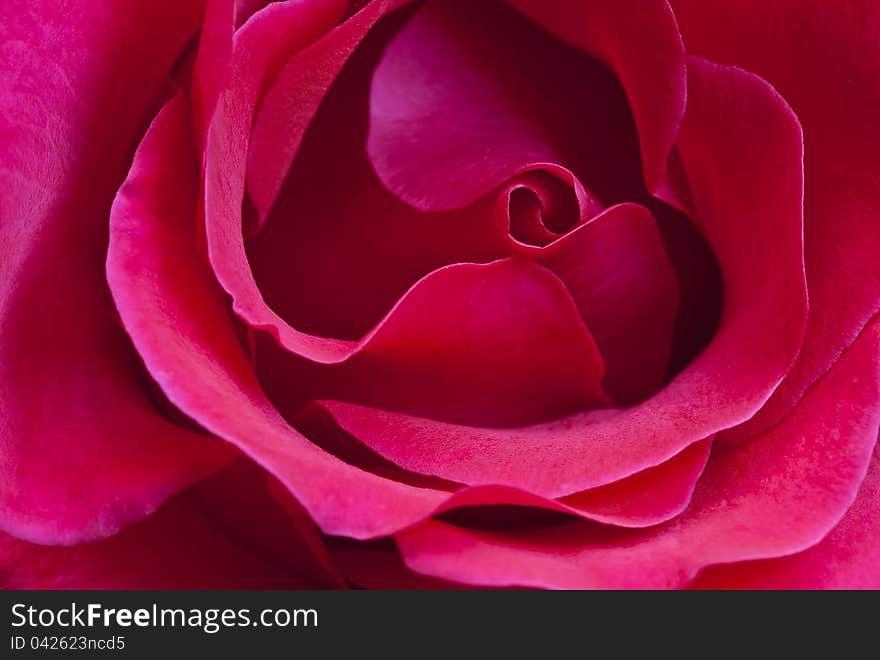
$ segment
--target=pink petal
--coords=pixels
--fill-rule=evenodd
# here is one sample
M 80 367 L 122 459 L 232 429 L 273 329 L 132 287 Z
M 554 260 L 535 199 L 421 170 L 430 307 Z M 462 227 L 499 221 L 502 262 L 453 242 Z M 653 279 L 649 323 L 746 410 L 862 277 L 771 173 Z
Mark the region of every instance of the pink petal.
M 383 185 L 408 203 L 426 212 L 464 208 L 520 173 L 555 166 L 578 178 L 591 194 L 607 204 L 634 198 L 642 190 L 637 142 L 625 96 L 612 74 L 599 63 L 554 39 L 516 12 L 499 3 L 482 1 L 466 3 L 437 1 L 424 4 L 390 42 L 374 72 L 370 96 L 370 131 L 366 149 Z
M 760 415 L 730 435 L 731 440 L 744 440 L 776 424 L 880 309 L 880 233 L 877 229 L 877 218 L 880 213 L 880 188 L 877 184 L 877 155 L 880 150 L 880 128 L 874 110 L 880 106 L 880 5 L 866 0 L 833 3 L 795 0 L 768 3 L 749 0 L 726 2 L 676 0 L 673 4 L 689 51 L 718 61 L 741 66 L 768 79 L 797 113 L 805 132 L 806 193 L 805 198 L 805 256 L 810 295 L 810 315 L 805 340 L 796 365 Z
M 691 587 L 706 589 L 880 589 L 880 443 L 878 443 L 867 475 L 861 486 L 856 500 L 838 524 L 817 544 L 801 552 L 784 557 L 707 567 Z
M 685 110 L 686 87 L 685 54 L 676 22 L 668 3 L 664 0 L 618 0 L 614 2 L 599 0 L 507 0 L 514 6 L 560 39 L 596 57 L 607 64 L 618 76 L 626 92 L 639 134 L 644 176 L 649 189 L 653 190 L 660 184 L 669 154 Z
M 415 284 L 357 347 L 357 352 L 343 365 L 324 366 L 294 359 L 265 341 L 257 350 L 258 374 L 280 410 L 294 413 L 313 398 L 334 398 L 468 424 L 513 426 L 557 417 L 578 410 L 595 408 L 609 403 L 600 385 L 603 374 L 602 360 L 565 287 L 552 273 L 528 259 L 512 258 L 486 264 L 456 264 L 435 271 Z
M 493 261 L 511 254 L 503 226 L 505 218 L 493 208 L 491 198 L 458 213 L 423 215 L 385 190 L 372 171 L 365 152 L 369 75 L 380 53 L 378 48 L 361 48 L 337 78 L 307 132 L 297 155 L 297 166 L 292 169 L 264 227 L 247 242 L 247 255 L 258 288 L 267 305 L 291 326 L 316 335 L 357 341 L 376 325 L 415 282 L 432 271 L 452 263 Z
M 427 475 L 444 480 L 431 482 L 425 477 L 422 483 L 444 490 L 455 490 L 456 482 L 475 486 L 459 490 L 443 504 L 443 509 L 501 504 L 547 509 L 624 527 L 643 527 L 666 521 L 684 510 L 708 458 L 711 443 L 707 441 L 692 444 L 666 462 L 607 485 L 571 494 L 556 501 L 548 500 L 556 494 L 552 476 L 540 459 L 518 466 L 496 465 L 482 459 L 481 451 L 487 442 L 515 441 L 518 430 L 508 431 L 465 427 L 473 433 L 467 451 L 444 453 L 446 441 L 462 429 L 424 419 L 407 417 L 338 402 L 317 402 L 307 409 L 305 418 L 310 420 L 304 431 L 309 438 L 327 438 L 335 425 L 391 463 L 385 465 L 362 452 L 345 452 L 365 468 L 401 480 L 389 466 L 393 465 L 418 475 Z M 325 446 L 338 455 L 347 449 L 336 436 L 336 442 Z
M 481 585 L 574 588 L 664 588 L 684 586 L 699 569 L 712 564 L 780 556 L 800 551 L 819 543 L 848 511 L 868 470 L 880 426 L 880 323 L 874 322 L 777 428 L 747 445 L 715 453 L 699 483 L 689 509 L 669 524 L 649 530 L 608 530 L 577 523 L 506 534 L 475 531 L 433 521 L 397 535 L 397 542 L 408 566 L 415 571 L 443 579 Z M 857 523 L 858 533 L 870 533 L 870 528 Z
M 441 590 L 466 588 L 466 585 L 460 585 L 417 574 L 406 567 L 395 548 L 391 547 L 353 546 L 340 548 L 333 551 L 334 560 L 338 563 L 349 581 L 361 588 L 388 590 Z
M 296 576 L 299 582 L 311 588 L 335 588 L 344 587 L 342 576 L 330 558 L 327 548 L 308 516 L 275 479 L 246 459 L 241 459 L 228 468 L 215 474 L 192 487 L 189 495 L 204 516 L 229 538 L 255 555 Z
M 230 453 L 221 444 L 165 421 L 144 393 L 141 366 L 117 323 L 103 272 L 107 217 L 113 196 L 128 167 L 130 151 L 179 53 L 199 25 L 199 3 L 157 2 L 133 7 L 115 3 L 9 2 L 1 3 L 0 22 L 4 30 L 0 51 L 3 87 L 0 97 L 2 255 L 0 259 L 0 315 L 4 319 L 0 352 L 0 473 L 0 528 L 33 543 L 68 544 L 107 536 L 154 511 L 164 499 L 227 462 Z
M 232 0 L 206 0 L 204 18 L 199 36 L 198 49 L 193 63 L 192 80 L 190 84 L 194 119 L 195 139 L 200 151 L 204 148 L 206 132 L 217 103 L 229 76 L 232 56 L 232 36 L 234 31 L 236 7 Z
M 195 237 L 195 216 L 198 168 L 194 152 L 188 146 L 188 116 L 179 96 L 161 111 L 139 150 L 130 177 L 118 195 L 112 214 L 107 277 L 123 322 L 149 370 L 171 401 L 203 426 L 237 446 L 291 490 L 325 532 L 362 537 L 386 534 L 424 516 L 443 500 L 443 494 L 388 481 L 348 465 L 311 444 L 284 421 L 264 395 L 241 346 L 224 296 L 206 265 L 197 256 Z
M 205 214 L 209 256 L 217 278 L 232 298 L 235 312 L 251 326 L 268 330 L 289 350 L 320 361 L 335 362 L 345 360 L 352 349 L 352 343 L 311 335 L 294 329 L 265 304 L 249 266 L 244 248 L 241 211 L 244 195 L 250 131 L 264 73 L 260 66 L 268 59 L 261 36 L 273 26 L 261 19 L 268 15 L 264 10 L 237 33 L 234 68 L 229 88 L 221 98 L 208 134 L 205 181 Z M 317 107 L 339 70 L 370 27 L 392 8 L 389 3 L 377 0 L 339 27 L 290 60 L 282 70 L 263 104 L 263 113 L 278 117 L 268 125 L 279 126 L 283 118 L 288 130 L 265 141 L 269 153 L 260 153 L 260 120 L 255 128 L 253 162 L 266 165 L 257 179 L 277 183 L 264 207 L 260 201 L 268 199 L 251 190 L 251 196 L 261 214 L 266 212 L 286 175 L 285 157 L 292 158 Z M 311 30 L 326 24 L 319 20 L 313 25 L 306 21 L 303 34 L 288 34 L 298 46 L 321 32 Z M 284 172 L 276 179 L 267 178 L 270 172 Z
M 414 282 L 436 268 L 461 261 L 488 262 L 515 252 L 534 256 L 563 279 L 590 328 L 594 323 L 602 336 L 601 352 L 616 365 L 605 375 L 622 402 L 629 403 L 657 390 L 666 377 L 677 298 L 675 279 L 650 215 L 634 206 L 617 209 L 606 219 L 582 228 L 545 251 L 514 246 L 503 234 L 506 209 L 494 209 L 492 196 L 459 212 L 422 214 L 391 196 L 379 183 L 363 153 L 367 96 L 365 80 L 381 50 L 373 54 L 359 51 L 336 80 L 304 138 L 292 170 L 264 228 L 246 244 L 255 279 L 265 302 L 291 326 L 316 335 L 352 340 L 361 338 L 379 321 Z
M 352 53 L 376 22 L 403 2 L 392 0 L 371 0 L 364 8 L 321 39 L 289 59 L 280 71 L 266 97 L 254 126 L 247 176 L 247 192 L 257 212 L 258 225 L 264 221 L 282 186 L 306 130 L 328 89 Z M 242 42 L 240 52 L 247 57 L 252 49 L 257 52 L 266 51 L 265 44 L 256 41 L 251 44 Z M 246 106 L 238 109 L 243 114 L 250 114 L 255 108 Z M 287 27 L 288 38 L 296 33 Z M 233 88 L 232 92 L 238 94 L 239 90 Z
M 442 424 L 367 410 L 358 416 L 359 424 L 376 423 L 372 418 L 383 420 L 387 446 L 401 447 L 421 433 L 424 470 L 433 475 L 440 466 L 470 464 L 464 481 L 490 478 L 507 484 L 512 479 L 529 479 L 527 488 L 552 498 L 607 484 L 664 462 L 687 446 L 750 417 L 772 393 L 796 355 L 804 326 L 805 294 L 801 249 L 801 136 L 795 117 L 766 83 L 744 72 L 693 59 L 690 68 L 690 102 L 679 146 L 690 181 L 701 228 L 717 255 L 726 288 L 721 328 L 709 347 L 665 388 L 643 404 L 626 409 L 589 411 L 551 422 L 507 431 L 488 431 L 469 426 Z M 346 421 L 353 435 L 361 436 L 361 429 Z M 527 469 L 539 463 L 541 471 Z M 443 443 L 429 441 L 443 436 Z
M 617 404 L 624 405 L 640 402 L 661 388 L 667 375 L 678 303 L 678 284 L 654 219 L 646 209 L 631 203 L 612 208 L 547 247 L 538 261 L 559 277 L 571 294 L 581 316 L 594 337 L 607 367 L 603 385 Z
M 277 477 L 301 502 L 326 532 L 362 537 L 388 534 L 423 519 L 434 512 L 455 507 L 488 504 L 515 504 L 546 507 L 582 515 L 579 510 L 507 489 L 471 489 L 452 496 L 447 492 L 397 483 L 346 464 L 311 444 L 287 425 L 265 398 L 238 341 L 223 296 L 195 252 L 194 219 L 196 167 L 194 155 L 184 148 L 188 121 L 179 97 L 162 111 L 140 149 L 130 178 L 121 192 L 112 214 L 108 277 L 123 320 L 148 367 L 172 401 L 207 428 L 234 443 Z M 543 270 L 535 264 L 520 272 L 517 261 L 500 262 L 513 275 Z M 387 330 L 397 351 L 408 347 L 395 334 L 393 314 Z M 548 283 L 555 280 L 544 270 Z M 377 335 L 376 344 L 386 341 Z
M 216 528 L 185 495 L 170 499 L 157 513 L 105 540 L 68 547 L 49 547 L 31 544 L 0 533 L 0 563 L 3 567 L 1 583 L 4 589 L 299 589 L 311 586 L 247 551 Z

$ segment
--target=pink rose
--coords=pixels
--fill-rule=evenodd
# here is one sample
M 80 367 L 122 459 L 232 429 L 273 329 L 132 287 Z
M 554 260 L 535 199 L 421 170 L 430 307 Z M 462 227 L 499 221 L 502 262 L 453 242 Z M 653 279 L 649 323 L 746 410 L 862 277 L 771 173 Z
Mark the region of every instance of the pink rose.
M 497 586 L 567 588 L 880 587 L 880 165 L 880 6 L 875 2 L 651 0 L 346 1 L 341 0 L 76 2 L 5 0 L 0 6 L 0 250 L 0 573 L 5 587 L 186 588 Z

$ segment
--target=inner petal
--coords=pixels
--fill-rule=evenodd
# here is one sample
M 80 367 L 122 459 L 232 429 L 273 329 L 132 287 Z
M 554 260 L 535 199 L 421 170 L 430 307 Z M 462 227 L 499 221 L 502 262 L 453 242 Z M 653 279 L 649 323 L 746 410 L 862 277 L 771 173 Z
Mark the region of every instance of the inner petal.
M 547 168 L 523 173 L 505 187 L 500 200 L 505 207 L 501 212 L 507 215 L 509 236 L 517 243 L 528 246 L 543 247 L 565 234 L 591 215 L 598 203 L 590 198 L 578 181 L 567 170 L 557 171 L 562 168 Z
M 642 189 L 638 143 L 625 95 L 613 74 L 597 61 L 560 42 L 510 8 L 488 0 L 466 3 L 437 0 L 425 4 L 391 41 L 373 75 L 370 100 L 370 126 L 367 151 L 381 182 L 400 199 L 421 210 L 436 211 L 464 208 L 523 172 L 550 163 L 569 169 L 597 199 L 605 205 L 636 198 Z

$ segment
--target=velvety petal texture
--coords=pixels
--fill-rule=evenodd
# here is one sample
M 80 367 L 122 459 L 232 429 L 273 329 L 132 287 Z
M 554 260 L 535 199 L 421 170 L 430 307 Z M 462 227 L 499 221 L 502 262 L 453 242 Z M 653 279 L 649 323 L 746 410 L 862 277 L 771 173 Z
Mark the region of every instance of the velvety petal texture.
M 179 495 L 168 502 L 153 515 L 107 539 L 68 547 L 50 547 L 32 544 L 0 533 L 0 585 L 6 589 L 223 589 L 310 588 L 308 582 L 271 564 L 246 550 L 215 527 L 188 498 Z
M 874 323 L 775 430 L 747 445 L 714 454 L 686 512 L 669 524 L 650 531 L 620 532 L 575 523 L 505 534 L 471 530 L 432 520 L 396 537 L 407 564 L 416 571 L 450 580 L 497 586 L 528 586 L 570 588 L 667 588 L 684 586 L 702 567 L 711 564 L 785 555 L 816 545 L 843 518 L 857 496 L 874 452 L 880 420 L 880 325 Z
M 783 557 L 710 567 L 702 572 L 692 587 L 704 589 L 875 589 L 880 588 L 880 503 L 880 443 L 878 443 L 866 477 L 861 486 L 857 498 L 839 523 L 817 544 L 801 552 Z
M 163 88 L 164 79 L 183 46 L 199 26 L 199 3 L 158 2 L 131 7 L 117 3 L 61 5 L 49 2 L 4 2 L 0 11 L 0 107 L 0 214 L 4 249 L 0 264 L 0 316 L 3 325 L 0 357 L 0 529 L 32 542 L 70 544 L 104 537 L 154 511 L 165 498 L 228 462 L 229 452 L 212 438 L 188 431 L 162 418 L 145 393 L 143 371 L 116 319 L 103 271 L 109 207 L 128 166 L 131 151 Z
M 796 0 L 768 3 L 752 0 L 729 2 L 677 0 L 674 5 L 688 51 L 718 62 L 743 67 L 769 80 L 797 113 L 805 132 L 805 261 L 810 293 L 810 315 L 804 344 L 794 368 L 761 413 L 730 435 L 731 440 L 743 441 L 778 422 L 798 400 L 805 390 L 823 374 L 880 308 L 880 236 L 876 221 L 880 206 L 880 188 L 877 184 L 877 154 L 880 150 L 880 130 L 873 111 L 880 106 L 880 6 L 869 0 L 836 3 L 833 7 L 819 1 L 801 2 Z
M 811 589 L 880 587 L 880 303 L 876 108 L 880 103 L 880 12 L 867 0 L 844 3 L 662 0 L 204 0 L 188 3 L 7 2 L 0 9 L 0 582 L 2 588 L 322 588 Z

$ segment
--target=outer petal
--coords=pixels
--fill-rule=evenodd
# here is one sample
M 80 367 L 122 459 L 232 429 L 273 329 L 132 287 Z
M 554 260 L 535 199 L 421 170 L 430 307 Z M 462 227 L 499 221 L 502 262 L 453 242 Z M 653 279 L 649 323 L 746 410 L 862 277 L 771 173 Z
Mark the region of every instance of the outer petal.
M 406 567 L 395 547 L 367 546 L 358 547 L 346 546 L 333 551 L 333 556 L 351 583 L 361 588 L 387 590 L 442 590 L 468 588 L 467 586 L 425 576 L 415 573 Z
M 0 585 L 6 589 L 285 589 L 308 588 L 307 583 L 249 552 L 218 530 L 184 494 L 169 501 L 155 514 L 108 539 L 65 548 L 38 546 L 0 533 Z
M 819 543 L 850 508 L 872 458 L 880 425 L 880 323 L 875 321 L 776 429 L 747 445 L 714 454 L 688 511 L 665 526 L 646 531 L 628 532 L 601 530 L 582 523 L 508 534 L 473 531 L 437 522 L 426 523 L 396 537 L 408 566 L 419 572 L 449 580 L 496 586 L 508 585 L 579 588 L 663 588 L 684 586 L 701 568 L 711 564 L 786 555 Z M 870 527 L 862 527 L 858 533 L 870 533 Z
M 0 259 L 0 315 L 3 327 L 0 345 L 0 468 L 0 529 L 40 543 L 73 543 L 105 536 L 151 512 L 169 495 L 222 464 L 228 453 L 218 444 L 162 420 L 142 389 L 140 367 L 115 319 L 103 272 L 107 217 L 113 194 L 124 174 L 141 125 L 183 45 L 198 26 L 200 3 L 158 2 L 133 6 L 116 3 L 7 2 L 0 7 L 0 190 L 3 253 Z
M 241 459 L 228 468 L 202 481 L 190 489 L 190 497 L 202 513 L 217 529 L 243 548 L 297 578 L 298 582 L 311 588 L 334 588 L 345 587 L 341 575 L 329 556 L 327 548 L 308 516 L 277 481 L 250 461 Z
M 315 447 L 284 422 L 262 392 L 242 348 L 225 299 L 196 251 L 195 229 L 196 186 L 198 170 L 192 150 L 187 148 L 187 116 L 179 96 L 161 111 L 135 158 L 134 175 L 122 188 L 113 209 L 107 271 L 109 284 L 124 324 L 145 363 L 170 400 L 206 428 L 239 447 L 294 492 L 325 531 L 357 535 L 368 535 L 404 524 L 424 514 L 442 499 L 441 495 L 391 482 L 351 467 Z M 144 163 L 161 163 L 162 168 L 146 168 Z
M 875 118 L 880 104 L 880 5 L 872 0 L 853 0 L 830 3 L 819 0 L 784 0 L 770 3 L 757 0 L 676 0 L 673 4 L 689 51 L 719 62 L 741 66 L 768 79 L 797 113 L 805 132 L 805 256 L 811 308 L 804 344 L 796 364 L 761 414 L 730 435 L 731 439 L 746 439 L 774 425 L 794 405 L 806 389 L 821 376 L 880 308 L 880 233 L 877 229 L 877 218 L 880 213 L 877 155 L 880 150 L 880 125 Z
M 855 501 L 838 524 L 820 542 L 804 551 L 785 557 L 709 567 L 702 572 L 692 587 L 704 589 L 880 589 L 880 443 L 877 444 L 871 465 Z

